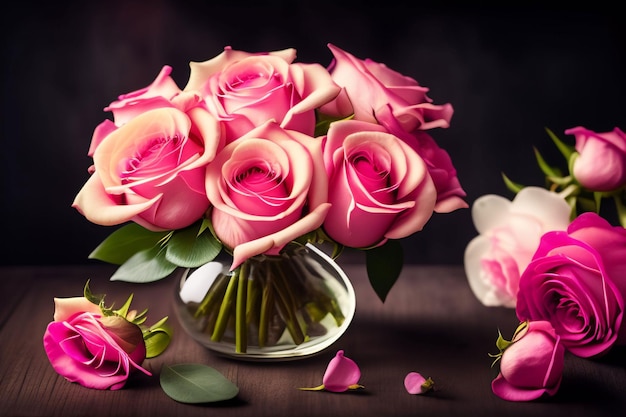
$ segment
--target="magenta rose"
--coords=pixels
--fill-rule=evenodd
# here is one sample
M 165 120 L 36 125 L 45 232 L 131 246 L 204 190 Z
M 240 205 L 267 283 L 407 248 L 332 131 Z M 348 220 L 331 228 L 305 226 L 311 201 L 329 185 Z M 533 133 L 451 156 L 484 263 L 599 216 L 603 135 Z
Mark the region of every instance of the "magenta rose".
M 186 227 L 202 217 L 209 206 L 204 187 L 206 166 L 213 158 L 223 143 L 218 122 L 205 110 L 200 107 L 191 107 L 184 112 L 172 107 L 163 107 L 141 113 L 113 131 L 100 142 L 93 155 L 94 163 L 93 173 L 74 200 L 73 206 L 93 223 L 104 225 L 116 225 L 132 220 L 150 230 L 168 230 Z
M 550 322 L 560 336 L 565 347 L 574 354 L 581 357 L 592 357 L 604 354 L 615 344 L 626 344 L 626 327 L 623 322 L 626 288 L 626 228 L 612 226 L 603 218 L 591 211 L 580 215 L 571 223 L 566 231 L 547 232 L 541 239 L 539 246 L 530 263 L 520 278 L 516 311 L 519 320 L 545 320 Z
M 251 256 L 262 254 L 275 255 L 288 243 L 298 237 L 316 229 L 320 226 L 328 208 L 327 199 L 328 186 L 321 153 L 321 141 L 298 132 L 284 129 L 274 122 L 267 122 L 226 146 L 208 167 L 206 178 L 206 193 L 213 207 L 211 217 L 214 231 L 223 244 L 234 250 L 233 269 Z
M 387 132 L 383 126 L 362 121 L 348 120 L 331 123 L 325 142 L 324 149 L 324 161 L 329 179 L 329 201 L 332 205 L 327 214 L 323 227 L 326 233 L 338 243 L 351 247 L 364 248 L 382 244 L 388 239 L 400 239 L 421 230 L 432 215 L 437 197 L 437 192 L 423 159 L 405 142 Z
M 560 337 L 548 321 L 531 321 L 517 332 L 509 346 L 503 352 L 500 361 L 500 373 L 492 382 L 492 392 L 502 399 L 510 401 L 528 401 L 537 399 L 545 395 L 552 396 L 558 391 L 562 380 L 565 350 Z
M 75 382 L 88 388 L 117 390 L 123 388 L 132 372 L 139 370 L 150 376 L 152 374 L 141 366 L 146 356 L 146 348 L 141 328 L 119 316 L 103 316 L 99 307 L 82 296 L 64 299 L 55 298 L 55 310 L 54 321 L 48 324 L 43 339 L 45 351 L 54 370 L 70 382 Z
M 343 89 L 337 98 L 327 105 L 321 107 L 322 112 L 334 115 L 340 115 L 347 116 L 354 112 L 354 119 L 376 123 L 377 116 L 382 107 L 389 105 L 393 114 L 398 120 L 405 131 L 410 132 L 416 129 L 424 130 L 439 127 L 448 127 L 453 113 L 453 108 L 449 103 L 442 105 L 434 105 L 431 98 L 427 96 L 428 88 L 419 85 L 417 81 L 401 74 L 389 68 L 384 64 L 375 62 L 370 59 L 361 60 L 333 45 L 327 45 L 333 54 L 334 58 L 329 68 L 333 81 Z
M 325 68 L 318 64 L 293 63 L 296 56 L 295 48 L 267 53 L 249 53 L 226 47 L 223 53 L 205 62 L 192 62 L 190 78 L 185 91 L 197 90 L 202 93 L 211 112 L 220 120 L 225 121 L 227 142 L 234 140 L 254 128 L 270 120 L 276 121 L 282 128 L 295 130 L 313 137 L 315 126 L 315 109 L 333 99 L 341 90 L 334 84 Z
M 579 154 L 573 163 L 572 174 L 581 185 L 592 191 L 612 191 L 626 186 L 626 134 L 616 126 L 612 132 L 597 133 L 579 126 L 565 131 L 566 134 L 574 135 L 576 140 L 575 148 Z

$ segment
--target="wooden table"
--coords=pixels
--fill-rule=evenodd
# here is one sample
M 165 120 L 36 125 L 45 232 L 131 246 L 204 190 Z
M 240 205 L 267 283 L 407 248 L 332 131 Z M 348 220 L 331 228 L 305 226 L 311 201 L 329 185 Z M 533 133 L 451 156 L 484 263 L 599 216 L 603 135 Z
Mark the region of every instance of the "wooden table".
M 134 284 L 108 281 L 115 268 L 108 265 L 95 264 L 86 266 L 0 267 L 0 416 L 218 416 L 222 417 L 389 416 L 539 416 L 611 416 L 626 410 L 626 350 L 616 347 L 604 359 L 590 360 L 567 355 L 562 385 L 555 397 L 534 402 L 518 403 L 504 401 L 491 392 L 490 384 L 497 371 L 487 353 L 494 353 L 498 329 L 509 339 L 518 323 L 512 309 L 483 307 L 471 293 L 461 266 L 407 266 L 383 305 L 367 283 L 364 265 L 358 264 L 341 264 L 353 283 L 357 297 L 356 315 L 349 329 L 336 344 L 316 356 L 296 361 L 273 363 L 242 362 L 220 357 L 202 347 L 184 333 L 173 314 L 172 304 L 175 281 L 171 278 L 148 284 Z M 130 293 L 134 293 L 133 308 L 149 308 L 147 325 L 168 314 L 175 331 L 174 339 L 165 354 L 143 362 L 153 374 L 152 378 L 137 372 L 121 391 L 92 390 L 68 382 L 53 371 L 43 350 L 42 335 L 53 314 L 53 297 L 80 296 L 87 278 L 94 293 L 107 293 L 107 302 L 123 303 Z M 239 387 L 239 395 L 231 401 L 199 405 L 182 404 L 171 399 L 160 389 L 159 374 L 162 364 L 197 363 L 213 367 Z M 327 364 L 340 348 L 361 367 L 363 390 L 340 393 L 301 391 L 297 388 L 320 385 Z M 404 390 L 403 379 L 410 370 L 434 378 L 437 390 L 428 395 L 410 395 Z

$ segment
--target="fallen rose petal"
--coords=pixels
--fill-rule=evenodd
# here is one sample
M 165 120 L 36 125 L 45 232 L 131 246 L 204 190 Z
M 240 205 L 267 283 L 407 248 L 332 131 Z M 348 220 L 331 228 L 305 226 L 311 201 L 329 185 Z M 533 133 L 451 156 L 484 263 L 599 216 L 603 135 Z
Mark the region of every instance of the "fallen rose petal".
M 428 378 L 423 377 L 420 373 L 416 372 L 411 372 L 406 375 L 404 381 L 404 385 L 406 389 L 409 394 L 423 394 L 433 389 L 434 381 L 430 377 Z
M 334 358 L 330 361 L 323 378 L 323 383 L 326 390 L 334 392 L 344 392 L 352 387 L 356 387 L 360 378 L 361 374 L 359 367 L 353 360 L 344 356 L 344 350 L 339 350 Z

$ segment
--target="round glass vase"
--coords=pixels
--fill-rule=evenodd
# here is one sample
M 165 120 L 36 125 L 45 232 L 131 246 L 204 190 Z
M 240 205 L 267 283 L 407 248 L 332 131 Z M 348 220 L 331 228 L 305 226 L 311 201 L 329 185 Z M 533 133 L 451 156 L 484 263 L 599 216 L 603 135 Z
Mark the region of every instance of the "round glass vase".
M 356 297 L 350 281 L 342 269 L 325 252 L 310 244 L 304 246 L 291 243 L 277 256 L 257 256 L 248 260 L 234 271 L 229 271 L 233 257 L 223 256 L 198 268 L 181 270 L 180 285 L 175 288 L 175 311 L 184 330 L 195 340 L 216 353 L 243 360 L 263 361 L 300 359 L 319 353 L 339 339 L 347 329 L 353 318 L 356 306 Z

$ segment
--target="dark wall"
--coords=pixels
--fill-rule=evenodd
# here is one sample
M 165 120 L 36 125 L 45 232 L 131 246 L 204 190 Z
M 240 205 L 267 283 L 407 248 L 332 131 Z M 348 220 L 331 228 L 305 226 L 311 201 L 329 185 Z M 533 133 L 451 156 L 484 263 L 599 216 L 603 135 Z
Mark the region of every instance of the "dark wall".
M 67 264 L 88 262 L 87 254 L 114 229 L 91 224 L 69 205 L 86 179 L 90 160 L 86 155 L 93 128 L 108 115 L 101 110 L 118 95 L 149 85 L 164 64 L 173 66 L 173 77 L 183 88 L 189 73 L 188 61 L 203 61 L 220 53 L 225 45 L 253 52 L 296 47 L 299 61 L 329 64 L 331 55 L 325 44 L 331 42 L 361 58 L 370 58 L 418 80 L 430 89 L 429 95 L 438 103 L 452 102 L 455 111 L 450 128 L 433 130 L 432 135 L 450 153 L 470 203 L 482 194 L 493 193 L 510 196 L 500 177 L 502 171 L 517 181 L 539 185 L 543 182 L 532 153 L 533 145 L 560 162 L 543 127 L 559 133 L 578 124 L 600 132 L 626 126 L 624 99 L 626 91 L 626 29 L 616 10 L 523 8 L 400 7 L 384 1 L 386 8 L 333 6 L 317 1 L 298 2 L 278 1 L 247 7 L 214 6 L 208 1 L 163 1 L 49 2 L 42 5 L 27 1 L 14 4 L 11 12 L 2 12 L 3 53 L 2 104 L 0 230 L 2 234 L 1 264 Z M 461 264 L 464 247 L 476 235 L 468 209 L 446 214 L 436 214 L 423 231 L 405 240 L 407 262 Z

